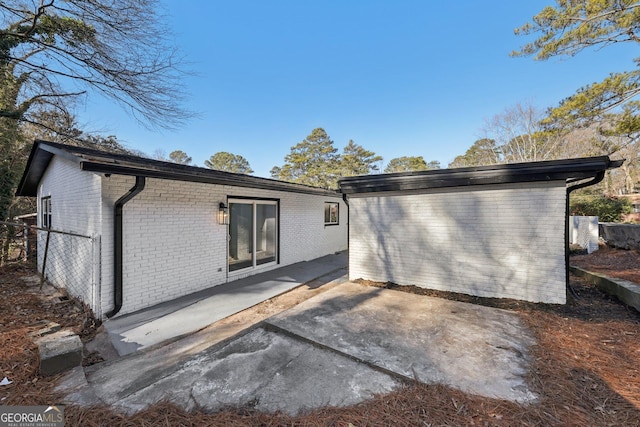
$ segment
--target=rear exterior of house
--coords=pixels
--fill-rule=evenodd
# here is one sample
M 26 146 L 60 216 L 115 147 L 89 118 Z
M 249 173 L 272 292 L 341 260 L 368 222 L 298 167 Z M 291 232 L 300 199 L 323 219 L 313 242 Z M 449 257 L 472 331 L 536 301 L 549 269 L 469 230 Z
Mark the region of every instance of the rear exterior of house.
M 17 194 L 38 196 L 39 226 L 66 233 L 49 233 L 49 256 L 46 262 L 46 275 L 55 285 L 63 287 L 87 303 L 98 318 L 128 313 L 230 281 L 282 266 L 313 259 L 347 249 L 347 208 L 337 192 L 266 179 L 113 154 L 39 141 L 35 145 Z M 39 232 L 39 270 L 44 261 L 47 233 Z
M 529 301 L 561 304 L 566 302 L 567 268 L 567 207 L 569 192 L 574 188 L 597 182 L 608 168 L 616 167 L 616 163 L 602 157 L 596 158 L 504 165 L 346 178 L 340 181 L 341 192 L 347 194 L 350 213 L 349 244 L 349 278 L 416 286 L 483 297 L 510 298 Z

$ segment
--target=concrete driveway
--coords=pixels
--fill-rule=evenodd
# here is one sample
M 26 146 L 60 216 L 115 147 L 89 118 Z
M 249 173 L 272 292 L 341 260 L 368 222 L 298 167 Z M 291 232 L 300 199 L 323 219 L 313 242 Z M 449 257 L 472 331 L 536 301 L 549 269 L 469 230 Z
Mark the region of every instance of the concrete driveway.
M 427 383 L 443 383 L 470 393 L 525 403 L 535 399 L 524 380 L 529 364 L 528 348 L 535 342 L 516 314 L 508 311 L 344 282 L 217 344 L 208 344 L 205 330 L 166 345 L 156 347 L 89 368 L 84 372 L 77 371 L 67 377 L 60 389 L 67 390 L 67 402 L 106 403 L 128 412 L 135 412 L 159 400 L 169 400 L 187 409 L 199 407 L 212 412 L 230 406 L 249 406 L 262 411 L 283 411 L 292 415 L 315 407 L 350 405 L 396 388 L 408 381 L 416 380 Z

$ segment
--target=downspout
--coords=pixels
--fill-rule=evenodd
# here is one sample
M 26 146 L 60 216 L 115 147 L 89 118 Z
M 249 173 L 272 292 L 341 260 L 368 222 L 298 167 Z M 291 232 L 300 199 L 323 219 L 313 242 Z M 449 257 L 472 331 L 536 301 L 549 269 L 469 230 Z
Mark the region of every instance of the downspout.
M 596 176 L 588 181 L 584 182 L 568 187 L 566 191 L 565 237 L 565 261 L 566 283 L 567 296 L 572 295 L 575 299 L 577 296 L 570 286 L 570 265 L 569 234 L 570 198 L 570 193 L 575 190 L 596 184 L 602 181 L 605 175 L 605 170 L 598 172 Z
M 342 198 L 347 208 L 347 256 L 349 256 L 349 252 L 350 246 L 349 244 L 350 240 L 350 209 L 348 200 L 347 195 L 346 193 L 342 193 Z M 347 279 L 349 276 L 349 272 L 350 264 L 347 259 Z
M 136 181 L 134 186 L 124 195 L 115 202 L 114 211 L 115 209 L 114 222 L 114 306 L 113 310 L 106 314 L 106 318 L 111 318 L 119 312 L 122 307 L 123 301 L 123 269 L 122 265 L 123 257 L 123 206 L 143 190 L 145 186 L 145 176 L 136 176 Z

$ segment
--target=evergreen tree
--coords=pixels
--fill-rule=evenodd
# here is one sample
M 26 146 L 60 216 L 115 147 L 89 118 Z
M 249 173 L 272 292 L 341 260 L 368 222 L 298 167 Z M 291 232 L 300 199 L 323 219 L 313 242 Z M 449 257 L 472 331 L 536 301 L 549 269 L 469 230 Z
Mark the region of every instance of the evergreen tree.
M 219 170 L 227 172 L 243 174 L 251 174 L 254 172 L 251 168 L 249 162 L 243 156 L 234 154 L 227 152 L 219 152 L 211 156 L 209 160 L 205 160 L 205 166 L 211 169 Z
M 187 155 L 184 151 L 179 150 L 175 150 L 170 153 L 169 156 L 170 161 L 179 164 L 187 165 L 191 164 L 192 160 L 192 158 Z
M 320 128 L 315 128 L 310 135 L 301 142 L 291 148 L 291 152 L 285 157 L 285 163 L 281 168 L 275 167 L 270 171 L 275 178 L 286 181 L 324 188 L 337 188 L 337 181 L 340 163 L 336 148 L 324 129 Z M 276 172 L 277 176 L 273 175 Z
M 475 166 L 496 164 L 500 162 L 499 150 L 496 146 L 495 140 L 486 138 L 477 140 L 463 155 L 458 156 L 447 166 L 451 168 L 470 167 Z
M 435 160 L 433 161 L 429 161 L 427 164 L 427 169 L 430 170 L 441 169 L 441 166 L 439 161 Z
M 383 158 L 357 144 L 355 144 L 353 140 L 349 140 L 348 144 L 344 147 L 342 156 L 340 158 L 340 176 L 346 176 L 367 175 L 380 170 L 377 163 L 382 161 Z
M 421 171 L 428 170 L 429 166 L 422 156 L 404 156 L 402 157 L 391 159 L 384 171 L 386 173 L 406 172 L 415 171 Z M 439 161 L 438 166 L 439 168 Z
M 640 21 L 639 4 L 635 1 L 602 0 L 562 1 L 558 0 L 556 6 L 547 6 L 528 23 L 515 30 L 516 34 L 528 35 L 537 34 L 538 38 L 522 47 L 521 50 L 512 52 L 512 56 L 532 56 L 537 60 L 546 60 L 553 57 L 567 56 L 571 57 L 588 48 L 601 48 L 616 44 L 629 42 L 640 43 Z M 603 128 L 608 134 L 625 135 L 634 134 L 634 141 L 640 133 L 640 102 L 634 100 L 640 92 L 640 60 L 631 58 L 637 67 L 630 71 L 612 73 L 602 81 L 584 86 L 573 95 L 562 101 L 558 107 L 551 109 L 546 124 L 555 128 L 564 128 L 568 126 L 589 126 L 595 122 L 603 122 Z M 611 112 L 619 113 L 612 117 Z
M 280 167 L 276 166 L 274 166 L 270 171 L 270 175 L 272 179 L 280 179 L 281 169 Z
M 31 145 L 26 143 L 24 138 L 18 127 L 18 121 L 0 117 L 0 146 L 3 150 L 0 150 L 0 221 L 10 220 L 14 213 L 10 209 L 15 201 L 14 195 L 17 183 L 26 163 L 30 146 Z

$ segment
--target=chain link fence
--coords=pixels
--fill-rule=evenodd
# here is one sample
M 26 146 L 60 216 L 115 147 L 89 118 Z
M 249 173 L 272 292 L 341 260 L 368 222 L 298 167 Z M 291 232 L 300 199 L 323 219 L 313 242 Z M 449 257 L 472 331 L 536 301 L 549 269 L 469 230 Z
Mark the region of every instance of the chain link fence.
M 22 263 L 35 260 L 36 251 L 35 242 L 35 232 L 28 224 L 22 223 L 0 222 L 0 266 L 16 263 Z
M 0 242 L 2 246 L 0 265 L 21 262 L 31 262 L 35 266 L 43 281 L 46 280 L 57 288 L 63 288 L 71 295 L 79 299 L 88 305 L 96 317 L 101 316 L 100 307 L 100 237 L 83 235 L 59 230 L 41 228 L 18 223 L 0 222 Z

